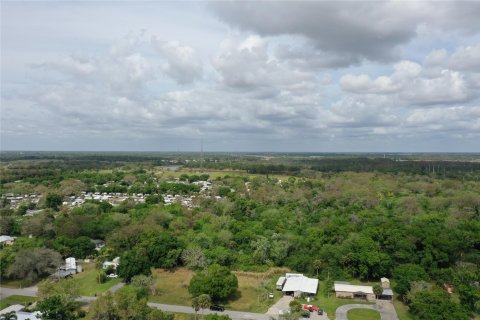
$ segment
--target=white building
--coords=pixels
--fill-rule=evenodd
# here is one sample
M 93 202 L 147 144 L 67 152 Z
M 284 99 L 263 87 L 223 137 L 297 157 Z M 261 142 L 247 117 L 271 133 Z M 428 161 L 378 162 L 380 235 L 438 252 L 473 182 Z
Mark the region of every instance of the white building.
M 318 288 L 318 279 L 315 279 L 306 277 L 302 274 L 295 274 L 287 273 L 285 279 L 286 277 L 282 290 L 283 293 L 287 295 L 292 295 L 295 297 L 299 297 L 303 294 L 312 295 L 316 295 Z

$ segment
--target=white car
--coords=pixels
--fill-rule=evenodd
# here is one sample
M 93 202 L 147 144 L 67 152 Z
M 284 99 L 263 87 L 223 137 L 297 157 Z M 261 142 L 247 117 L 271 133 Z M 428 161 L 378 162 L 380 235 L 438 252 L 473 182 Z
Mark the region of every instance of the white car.
M 118 275 L 116 274 L 110 274 L 106 277 L 113 278 L 118 278 Z

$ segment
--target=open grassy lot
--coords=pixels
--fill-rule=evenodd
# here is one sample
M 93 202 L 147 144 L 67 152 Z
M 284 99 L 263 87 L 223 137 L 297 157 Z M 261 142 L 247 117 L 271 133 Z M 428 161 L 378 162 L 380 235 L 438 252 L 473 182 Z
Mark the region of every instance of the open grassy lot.
M 80 295 L 89 296 L 93 296 L 97 294 L 101 293 L 107 290 L 114 285 L 120 283 L 121 279 L 118 278 L 114 279 L 107 278 L 106 282 L 102 284 L 98 284 L 96 277 L 98 272 L 95 268 L 95 263 L 87 263 L 83 264 L 82 263 L 83 271 L 84 272 L 74 275 L 74 279 L 78 280 Z
M 0 301 L 0 310 L 2 310 L 7 307 L 11 305 L 17 304 L 26 305 L 29 303 L 32 303 L 36 301 L 35 297 L 24 296 L 18 295 L 13 295 L 1 300 Z
M 402 320 L 413 320 L 413 318 L 408 312 L 408 306 L 407 306 L 400 301 L 396 299 L 394 299 L 393 303 L 399 319 Z
M 348 311 L 347 316 L 349 320 L 380 320 L 380 314 L 378 311 L 366 309 L 355 309 Z
M 281 270 L 271 270 L 265 273 L 243 272 L 236 272 L 239 284 L 239 288 L 236 295 L 225 306 L 229 309 L 256 312 L 265 312 L 282 294 L 274 290 L 276 281 Z M 150 301 L 161 303 L 183 305 L 191 305 L 191 297 L 188 291 L 188 285 L 194 273 L 190 270 L 183 268 L 179 268 L 172 271 L 160 269 L 153 270 L 156 277 L 156 284 L 158 295 L 150 297 Z M 276 295 L 274 299 L 268 299 L 268 292 L 272 292 Z

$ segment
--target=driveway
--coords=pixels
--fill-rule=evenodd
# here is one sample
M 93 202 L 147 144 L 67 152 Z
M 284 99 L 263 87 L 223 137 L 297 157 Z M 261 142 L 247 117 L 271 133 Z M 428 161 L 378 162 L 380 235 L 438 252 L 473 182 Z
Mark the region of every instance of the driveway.
M 347 315 L 348 311 L 354 309 L 368 309 L 375 310 L 379 312 L 382 320 L 398 320 L 396 312 L 392 303 L 384 301 L 378 301 L 377 304 L 372 305 L 358 304 L 350 304 L 341 306 L 336 310 L 335 319 L 338 320 L 348 320 Z
M 274 318 L 278 317 L 280 309 L 281 310 L 287 310 L 289 307 L 289 303 L 294 299 L 292 296 L 284 295 L 273 305 L 270 307 L 266 313 L 269 316 L 276 317 Z

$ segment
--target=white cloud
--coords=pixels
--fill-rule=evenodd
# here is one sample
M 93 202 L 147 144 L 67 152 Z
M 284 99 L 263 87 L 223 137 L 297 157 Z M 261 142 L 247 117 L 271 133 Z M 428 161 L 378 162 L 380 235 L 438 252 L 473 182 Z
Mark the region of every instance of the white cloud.
M 181 44 L 177 41 L 162 41 L 155 37 L 152 38 L 152 43 L 160 55 L 165 58 L 165 62 L 162 66 L 162 70 L 169 76 L 174 79 L 180 84 L 188 84 L 193 82 L 196 80 L 201 78 L 202 74 L 202 65 L 193 48 Z
M 464 74 L 459 72 L 446 69 L 440 69 L 434 70 L 429 68 L 433 62 L 438 60 L 443 54 L 442 52 L 436 52 L 426 59 L 427 68 L 411 61 L 402 61 L 394 65 L 394 72 L 388 76 L 380 76 L 373 80 L 367 74 L 357 75 L 348 74 L 343 76 L 340 81 L 340 85 L 344 91 L 360 94 L 375 94 L 379 95 L 388 94 L 394 94 L 393 99 L 397 99 L 399 103 L 414 105 L 425 105 L 446 104 L 458 102 L 464 102 L 478 97 L 478 92 L 471 90 Z

